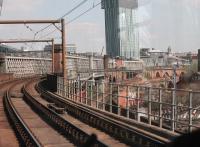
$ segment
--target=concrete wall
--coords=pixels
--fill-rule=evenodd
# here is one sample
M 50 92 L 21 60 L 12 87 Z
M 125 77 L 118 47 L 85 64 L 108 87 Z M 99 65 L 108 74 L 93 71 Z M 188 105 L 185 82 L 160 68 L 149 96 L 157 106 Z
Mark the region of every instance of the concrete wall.
M 16 77 L 24 77 L 33 75 L 38 74 L 42 74 L 51 73 L 52 63 L 52 62 L 51 58 L 39 58 L 25 57 L 1 56 L 0 59 L 0 73 L 13 73 L 15 78 Z M 101 58 L 94 57 L 92 61 L 90 57 L 84 56 L 80 56 L 74 55 L 72 56 L 68 55 L 70 56 L 66 56 L 67 62 L 66 68 L 68 71 L 68 77 L 71 78 L 75 78 L 77 77 L 77 73 L 81 71 L 86 71 L 90 70 L 90 65 L 95 69 L 103 69 L 103 57 Z M 62 52 L 56 51 L 54 54 L 54 59 L 55 59 L 54 63 L 54 67 L 55 73 L 62 73 Z M 89 77 L 89 73 L 81 73 L 83 77 Z
M 39 58 L 21 57 L 15 57 L 5 56 L 4 59 L 4 65 L 3 63 L 5 69 L 4 73 L 13 73 L 13 76 L 16 77 L 24 77 L 31 76 L 37 74 L 42 74 L 51 73 L 51 59 Z

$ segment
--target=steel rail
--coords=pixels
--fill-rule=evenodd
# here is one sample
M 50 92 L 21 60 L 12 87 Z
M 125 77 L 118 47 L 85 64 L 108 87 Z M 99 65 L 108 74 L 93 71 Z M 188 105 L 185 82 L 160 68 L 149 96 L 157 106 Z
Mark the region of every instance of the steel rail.
M 100 115 L 100 113 L 98 113 L 94 111 L 92 111 L 92 108 L 86 108 L 80 104 L 74 102 L 67 99 L 63 99 L 63 98 L 57 95 L 53 95 L 52 93 L 47 92 L 42 88 L 40 84 L 39 85 L 36 90 L 39 90 L 43 97 L 61 106 L 66 108 L 68 111 L 68 113 L 70 113 L 74 116 L 75 116 L 88 123 L 95 126 L 108 133 L 113 135 L 121 140 L 126 142 L 131 145 L 143 146 L 149 144 L 147 145 L 154 146 L 164 146 L 168 143 L 170 143 L 170 139 L 174 139 L 173 138 L 167 138 L 165 139 L 156 135 L 150 134 L 150 132 L 135 128 L 126 124 L 115 120 L 111 117 L 110 118 L 105 115 Z M 101 114 L 102 114 L 106 113 L 105 112 L 101 112 Z
M 7 91 L 4 97 L 3 102 L 5 109 L 6 112 L 8 117 L 11 122 L 12 126 L 14 127 L 15 131 L 21 142 L 19 143 L 22 144 L 24 146 L 37 147 L 41 147 L 41 144 L 36 138 L 33 134 L 30 129 L 26 124 L 18 113 L 12 102 L 11 103 L 10 90 L 19 82 L 21 82 L 21 80 L 19 81 L 14 83 Z
M 38 101 L 32 96 L 28 93 L 27 88 L 27 86 L 31 83 L 27 83 L 23 88 L 22 90 L 24 94 L 25 97 L 24 98 L 27 103 L 31 105 L 35 111 L 39 112 L 39 114 L 44 114 L 41 116 L 44 116 L 53 123 L 54 126 L 60 133 L 62 129 L 62 133 L 66 138 L 70 138 L 68 137 L 71 136 L 71 140 L 76 144 L 80 145 L 84 145 L 86 142 L 90 137 L 90 135 L 83 131 L 79 128 L 73 125 L 73 123 L 69 121 L 67 121 L 60 116 L 55 112 L 50 109 L 44 105 L 42 104 Z M 108 146 L 98 140 L 96 140 L 94 146 L 101 147 L 105 147 Z

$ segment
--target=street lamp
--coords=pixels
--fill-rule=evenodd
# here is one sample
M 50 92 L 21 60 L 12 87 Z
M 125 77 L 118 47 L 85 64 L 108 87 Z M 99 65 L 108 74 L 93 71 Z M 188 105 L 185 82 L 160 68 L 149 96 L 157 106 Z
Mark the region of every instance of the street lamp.
M 173 97 L 173 101 L 172 99 L 174 106 L 173 105 L 174 111 L 171 112 L 173 113 L 174 112 L 173 116 L 175 117 L 173 118 L 175 122 L 174 123 L 174 130 L 176 128 L 177 114 L 177 106 L 176 91 L 176 87 L 177 89 L 176 84 L 176 69 L 179 68 L 179 64 L 177 60 L 177 64 L 173 64 L 173 82 L 174 88 Z
M 179 64 L 177 60 L 177 64 L 173 64 L 173 82 L 174 88 L 176 91 L 176 69 L 179 68 Z

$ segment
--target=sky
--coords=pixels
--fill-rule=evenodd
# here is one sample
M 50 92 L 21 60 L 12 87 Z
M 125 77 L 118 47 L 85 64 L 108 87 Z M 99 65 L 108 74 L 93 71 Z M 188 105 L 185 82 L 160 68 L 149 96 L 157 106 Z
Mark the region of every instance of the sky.
M 189 51 L 196 52 L 200 47 L 200 40 L 199 42 L 200 34 L 200 0 L 139 0 L 139 8 L 137 13 L 139 24 L 140 47 L 156 48 L 165 51 L 170 45 L 174 52 L 180 52 Z M 78 52 L 93 52 L 91 51 L 100 52 L 105 44 L 105 33 L 104 12 L 99 5 L 91 11 L 70 24 L 66 25 L 66 29 L 67 43 L 75 43 L 78 48 Z M 56 19 L 60 17 L 83 0 L 4 0 L 0 20 L 11 19 Z M 18 39 L 34 39 L 34 33 L 47 25 L 0 25 L 0 39 L 13 39 L 20 38 Z M 65 19 L 66 23 L 71 20 L 95 4 L 99 3 L 101 0 L 89 0 L 85 4 L 69 15 Z M 40 49 L 43 44 L 21 44 L 15 46 L 24 46 L 28 48 Z M 47 37 L 49 38 L 56 38 L 56 43 L 61 43 L 59 30 Z M 36 37 L 40 37 L 46 34 L 56 28 L 52 26 L 48 29 L 39 33 Z
M 105 46 L 105 38 L 104 13 L 99 4 L 99 6 L 95 8 L 91 11 L 68 25 L 66 25 L 66 33 L 67 43 L 75 43 L 78 48 L 78 52 L 83 52 L 88 51 L 86 52 L 96 51 L 101 52 L 103 46 Z M 0 17 L 1 20 L 10 19 L 57 19 L 70 10 L 78 4 L 84 0 L 56 0 L 58 1 L 52 0 L 4 0 L 2 14 Z M 36 32 L 47 25 L 27 25 L 34 31 L 32 32 L 23 25 L 0 25 L 0 39 L 10 39 L 21 38 L 19 39 L 25 38 L 34 39 L 34 32 Z M 69 15 L 65 18 L 66 23 L 71 20 L 89 8 L 96 4 L 100 2 L 100 0 L 89 0 L 85 4 Z M 56 38 L 56 42 L 60 44 L 61 38 L 60 40 L 60 31 L 55 32 L 47 38 Z M 36 36 L 38 37 L 42 36 L 55 29 L 56 27 L 52 26 L 43 32 L 40 33 Z M 38 48 L 39 45 L 34 45 L 33 48 Z M 31 43 L 27 48 L 31 47 Z M 25 45 L 21 44 L 23 46 Z
M 200 0 L 151 0 L 150 4 L 146 8 L 147 11 L 150 17 L 150 25 L 147 26 L 149 32 L 150 40 L 150 46 L 153 47 L 160 49 L 166 48 L 171 45 L 172 50 L 175 50 L 176 52 L 187 51 L 197 52 L 198 51 L 196 50 L 200 48 L 200 40 L 199 42 L 200 34 Z

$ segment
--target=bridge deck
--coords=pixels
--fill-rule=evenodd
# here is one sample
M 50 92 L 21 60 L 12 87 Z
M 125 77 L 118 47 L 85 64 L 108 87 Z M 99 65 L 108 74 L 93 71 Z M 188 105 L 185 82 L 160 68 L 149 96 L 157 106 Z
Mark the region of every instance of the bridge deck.
M 57 146 L 65 146 L 69 147 L 74 146 L 71 142 L 68 141 L 65 137 L 60 134 L 55 130 L 48 124 L 36 113 L 29 107 L 22 98 L 17 98 L 17 97 L 15 98 L 11 98 L 13 104 L 20 115 L 24 121 L 31 130 L 35 136 L 40 142 L 43 146 L 52 146 L 50 147 Z M 17 86 L 19 87 L 15 89 L 15 92 L 21 90 L 21 86 Z
M 61 146 L 59 145 L 66 146 L 74 146 L 73 144 L 68 141 L 45 122 L 35 113 L 33 111 L 22 99 L 18 99 L 18 98 L 16 99 L 12 99 L 13 104 L 16 106 L 17 111 L 18 111 L 25 122 L 32 131 L 36 137 L 38 139 L 39 139 L 43 146 Z
M 126 147 L 127 145 L 123 143 L 122 143 L 113 137 L 109 135 L 104 132 L 90 126 L 85 123 L 84 123 L 70 115 L 67 114 L 69 113 L 65 113 L 61 115 L 59 115 L 67 121 L 69 121 L 75 126 L 79 128 L 84 132 L 85 132 L 90 135 L 92 134 L 96 134 L 98 138 L 98 140 L 104 143 L 109 146 L 113 146 L 113 145 L 117 147 Z M 29 87 L 29 91 L 31 94 L 38 95 L 40 95 L 37 92 L 34 87 L 36 86 L 33 85 Z M 48 105 L 48 102 L 45 100 L 41 98 L 40 98 L 37 96 L 36 99 L 40 101 L 40 103 L 46 106 Z

